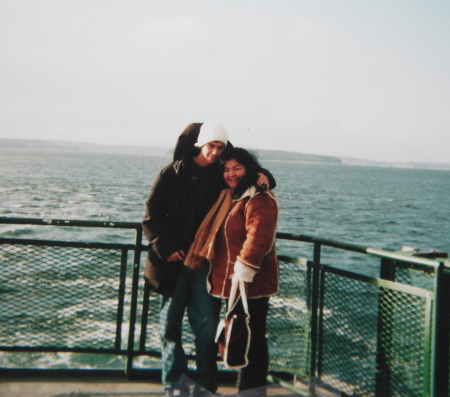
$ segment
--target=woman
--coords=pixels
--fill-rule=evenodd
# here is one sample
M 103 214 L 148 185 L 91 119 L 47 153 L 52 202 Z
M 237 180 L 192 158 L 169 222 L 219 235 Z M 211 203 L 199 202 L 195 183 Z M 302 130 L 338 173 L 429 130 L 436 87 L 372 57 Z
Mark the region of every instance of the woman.
M 238 385 L 239 391 L 265 386 L 268 372 L 268 349 L 266 335 L 266 322 L 270 296 L 278 292 L 279 270 L 275 248 L 275 238 L 278 213 L 278 204 L 273 192 L 256 187 L 257 171 L 261 167 L 253 156 L 242 148 L 233 148 L 221 158 L 224 179 L 229 188 L 224 190 L 200 227 L 185 263 L 194 268 L 202 265 L 202 258 L 210 259 L 211 267 L 208 278 L 210 294 L 217 297 L 229 298 L 232 277 L 246 282 L 250 320 L 251 339 L 248 357 L 249 365 L 240 370 Z M 241 300 L 239 300 L 236 310 L 243 311 Z

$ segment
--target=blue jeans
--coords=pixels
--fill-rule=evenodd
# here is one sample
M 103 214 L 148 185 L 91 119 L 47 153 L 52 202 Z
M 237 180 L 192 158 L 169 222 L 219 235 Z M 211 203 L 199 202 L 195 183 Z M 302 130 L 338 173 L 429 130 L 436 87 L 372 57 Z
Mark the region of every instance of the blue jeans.
M 208 294 L 206 284 L 207 275 L 209 270 L 208 266 L 204 266 L 200 269 L 192 269 L 184 267 L 179 277 L 174 293 L 171 297 L 161 296 L 159 327 L 162 349 L 162 359 L 163 363 L 162 374 L 162 383 L 167 387 L 175 386 L 183 374 L 188 376 L 188 368 L 187 361 L 182 344 L 182 323 L 185 311 L 187 311 L 189 322 L 195 337 L 196 357 L 196 370 L 193 380 L 200 385 L 213 393 L 217 390 L 217 347 L 215 343 L 215 336 L 218 324 L 221 304 L 221 300 Z

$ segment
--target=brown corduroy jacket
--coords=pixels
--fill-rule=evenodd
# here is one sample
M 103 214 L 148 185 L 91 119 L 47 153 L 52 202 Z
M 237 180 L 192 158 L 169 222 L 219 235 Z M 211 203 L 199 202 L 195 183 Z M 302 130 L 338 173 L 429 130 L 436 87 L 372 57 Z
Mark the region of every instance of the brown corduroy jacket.
M 230 277 L 234 272 L 234 264 L 237 260 L 257 271 L 252 282 L 247 283 L 247 297 L 252 298 L 268 296 L 278 293 L 279 283 L 279 267 L 276 255 L 275 244 L 275 238 L 278 214 L 278 203 L 273 193 L 269 190 L 260 193 L 256 193 L 250 189 L 239 199 L 234 201 L 228 215 L 217 233 L 214 246 L 214 257 L 211 261 L 211 268 L 208 280 L 211 288 L 210 293 L 215 296 L 222 297 L 229 297 L 231 282 Z

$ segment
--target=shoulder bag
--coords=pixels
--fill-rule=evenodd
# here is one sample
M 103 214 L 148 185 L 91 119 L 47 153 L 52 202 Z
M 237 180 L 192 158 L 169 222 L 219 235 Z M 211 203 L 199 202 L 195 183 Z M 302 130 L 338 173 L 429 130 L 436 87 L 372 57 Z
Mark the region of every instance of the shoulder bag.
M 233 276 L 227 312 L 225 316 L 220 322 L 217 330 L 216 339 L 219 348 L 219 352 L 223 359 L 224 363 L 227 368 L 242 368 L 248 366 L 248 353 L 250 344 L 251 334 L 249 324 L 250 317 L 248 311 L 248 307 L 245 286 L 243 281 L 239 281 Z M 244 313 L 234 313 L 234 308 L 241 297 L 244 310 Z M 236 293 L 239 286 L 240 294 L 236 299 Z

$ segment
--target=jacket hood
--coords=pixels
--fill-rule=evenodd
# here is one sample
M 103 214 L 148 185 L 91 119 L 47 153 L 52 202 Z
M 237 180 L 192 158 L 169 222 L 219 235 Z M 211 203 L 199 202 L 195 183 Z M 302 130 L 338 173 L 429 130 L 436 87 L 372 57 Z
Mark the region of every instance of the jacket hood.
M 184 130 L 180 135 L 177 141 L 174 151 L 173 157 L 173 161 L 182 160 L 188 157 L 192 157 L 199 150 L 194 145 L 197 141 L 200 130 L 203 123 L 190 123 Z

